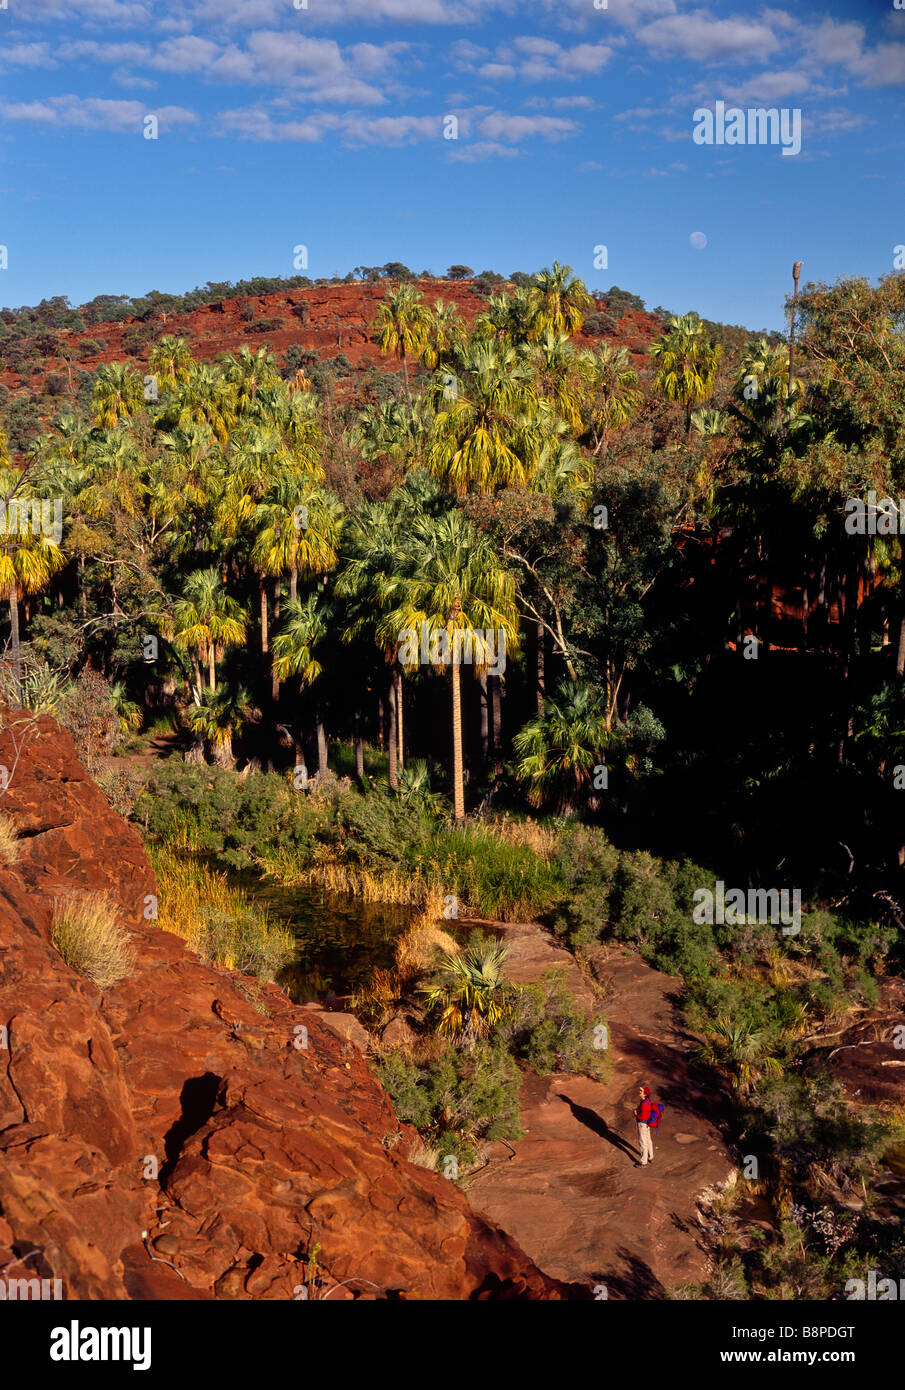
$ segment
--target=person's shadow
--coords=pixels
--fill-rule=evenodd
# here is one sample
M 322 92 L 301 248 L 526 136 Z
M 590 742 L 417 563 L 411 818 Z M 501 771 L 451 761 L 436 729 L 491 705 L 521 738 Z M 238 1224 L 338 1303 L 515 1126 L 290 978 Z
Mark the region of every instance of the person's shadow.
M 560 1098 L 568 1105 L 574 1117 L 583 1124 L 620 1151 L 636 1161 L 641 1157 L 639 1150 L 609 1128 L 605 1121 L 594 1111 L 587 1107 L 577 1104 L 564 1094 L 560 1094 Z

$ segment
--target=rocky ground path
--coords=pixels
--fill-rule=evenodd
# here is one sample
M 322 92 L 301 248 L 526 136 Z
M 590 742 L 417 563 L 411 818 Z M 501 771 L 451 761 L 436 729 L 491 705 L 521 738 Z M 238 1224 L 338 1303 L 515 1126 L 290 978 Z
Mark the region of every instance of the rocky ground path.
M 611 1077 L 604 1085 L 580 1076 L 526 1076 L 521 1095 L 524 1138 L 512 1145 L 492 1144 L 489 1165 L 469 1179 L 468 1192 L 473 1208 L 505 1227 L 546 1274 L 565 1280 L 606 1286 L 609 1298 L 658 1298 L 677 1285 L 700 1280 L 707 1269 L 696 1200 L 703 1190 L 726 1183 L 735 1167 L 720 1130 L 723 1100 L 715 1081 L 692 1059 L 698 1041 L 683 1028 L 678 1007 L 680 980 L 651 969 L 633 954 L 600 952 L 590 962 L 604 998 L 596 1006 L 608 1022 Z M 551 966 L 563 967 L 570 990 L 583 1008 L 595 1008 L 595 990 L 570 954 L 539 926 L 509 926 L 500 932 L 511 949 L 506 971 L 516 983 L 535 981 Z M 655 1138 L 653 1167 L 637 1168 L 637 1132 L 633 1117 L 639 1082 L 646 1081 L 667 1107 L 662 1130 Z

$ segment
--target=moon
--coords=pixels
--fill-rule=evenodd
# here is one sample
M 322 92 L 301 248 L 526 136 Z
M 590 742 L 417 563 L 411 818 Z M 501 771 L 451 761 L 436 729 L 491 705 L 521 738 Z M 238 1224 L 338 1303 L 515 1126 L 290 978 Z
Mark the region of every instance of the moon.
M 691 234 L 689 238 L 690 245 L 698 250 L 703 250 L 708 245 L 708 238 L 703 232 L 697 231 Z

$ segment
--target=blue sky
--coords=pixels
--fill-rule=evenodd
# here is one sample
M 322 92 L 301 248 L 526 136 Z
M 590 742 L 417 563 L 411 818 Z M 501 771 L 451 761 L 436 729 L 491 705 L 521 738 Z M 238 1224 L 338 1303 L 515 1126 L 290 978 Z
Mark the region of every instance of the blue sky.
M 905 243 L 903 93 L 905 86 L 905 14 L 890 0 L 831 0 L 770 6 L 683 0 L 565 0 L 306 0 L 200 0 L 8 0 L 0 18 L 0 243 L 8 247 L 8 269 L 0 272 L 0 303 L 16 306 L 60 293 L 79 303 L 101 292 L 181 291 L 211 280 L 294 273 L 293 247 L 306 245 L 312 278 L 396 260 L 441 274 L 453 261 L 506 273 L 566 260 L 594 287 L 618 284 L 656 305 L 756 327 L 779 327 L 793 259 L 804 261 L 804 280 L 889 272 L 896 245 Z M 700 146 L 692 140 L 694 110 L 720 100 L 739 107 L 774 106 L 801 110 L 802 152 L 789 158 L 776 146 Z M 607 269 L 594 270 L 594 247 L 607 247 Z M 158 118 L 158 139 L 143 137 L 148 114 Z M 444 139 L 444 119 L 455 115 L 457 139 Z

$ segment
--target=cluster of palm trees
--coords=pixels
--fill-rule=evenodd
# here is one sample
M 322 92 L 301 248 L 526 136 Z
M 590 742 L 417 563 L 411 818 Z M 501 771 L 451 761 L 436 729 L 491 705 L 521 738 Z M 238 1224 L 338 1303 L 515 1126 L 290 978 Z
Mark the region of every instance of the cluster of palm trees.
M 123 362 L 101 366 L 94 379 L 89 419 L 67 410 L 15 469 L 3 450 L 0 490 L 5 497 L 62 496 L 67 523 L 62 544 L 41 534 L 0 536 L 0 584 L 8 601 L 18 682 L 19 600 L 57 584 L 56 604 L 72 609 L 84 654 L 127 630 L 158 635 L 184 674 L 184 719 L 197 738 L 195 753 L 232 767 L 234 735 L 264 712 L 284 725 L 282 686 L 292 682 L 296 760 L 304 763 L 303 692 L 311 691 L 320 772 L 326 771 L 327 746 L 321 689 L 328 642 L 369 643 L 383 663 L 390 783 L 396 786 L 405 754 L 404 682 L 419 671 L 402 650 L 403 633 L 499 634 L 510 657 L 517 655 L 528 618 L 521 580 L 463 505 L 510 488 L 583 507 L 612 443 L 643 405 L 637 374 L 625 348 L 577 346 L 573 339 L 592 300 L 570 267 L 555 263 L 527 287 L 491 296 L 469 329 L 451 303 L 429 307 L 411 283 L 390 288 L 373 324 L 380 350 L 401 363 L 405 399 L 388 399 L 359 410 L 341 444 L 353 461 L 387 460 L 398 483 L 388 497 L 369 499 L 353 489 L 343 500 L 327 482 L 331 450 L 317 396 L 303 371 L 286 381 L 269 350 L 242 347 L 214 364 L 196 361 L 183 338 L 163 336 L 151 350 L 147 377 Z M 535 722 L 518 745 L 528 786 L 542 794 L 563 776 L 577 786 L 589 778 L 606 732 L 587 695 L 569 688 L 551 707 L 549 726 Z M 672 321 L 653 351 L 659 391 L 691 413 L 713 390 L 719 354 L 693 315 Z M 466 814 L 461 662 L 454 656 L 432 664 L 448 677 L 452 728 L 451 785 L 456 819 Z M 492 744 L 499 763 L 501 676 L 490 674 L 479 641 L 471 646 L 480 702 L 483 752 Z M 270 701 L 248 688 L 266 672 Z M 357 759 L 362 769 L 359 716 L 356 712 Z

